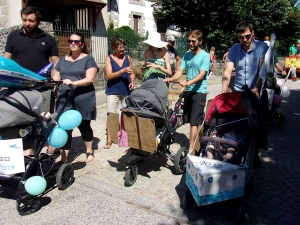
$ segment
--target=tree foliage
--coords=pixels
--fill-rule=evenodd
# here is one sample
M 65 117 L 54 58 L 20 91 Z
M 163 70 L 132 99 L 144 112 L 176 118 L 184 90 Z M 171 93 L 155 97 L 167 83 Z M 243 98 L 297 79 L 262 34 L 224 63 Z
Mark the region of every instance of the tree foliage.
M 179 27 L 181 31 L 189 31 L 195 29 L 201 29 L 210 46 L 215 46 L 219 53 L 223 54 L 232 43 L 237 41 L 235 31 L 236 25 L 241 21 L 251 21 L 255 27 L 255 34 L 258 39 L 263 39 L 264 36 L 276 32 L 278 40 L 281 43 L 278 47 L 280 51 L 295 42 L 299 38 L 300 18 L 299 8 L 295 7 L 296 0 L 273 0 L 269 1 L 261 0 L 227 0 L 223 1 L 217 0 L 190 0 L 186 1 L 178 0 L 163 0 L 161 8 L 155 8 L 158 14 L 165 17 L 168 24 L 175 24 Z
M 124 26 L 114 29 L 113 23 L 110 23 L 108 29 L 107 28 L 108 38 L 109 42 L 110 42 L 112 38 L 117 37 L 122 38 L 126 43 L 127 47 L 132 48 L 136 47 L 140 41 L 144 40 L 144 39 L 135 33 L 132 28 L 128 26 Z

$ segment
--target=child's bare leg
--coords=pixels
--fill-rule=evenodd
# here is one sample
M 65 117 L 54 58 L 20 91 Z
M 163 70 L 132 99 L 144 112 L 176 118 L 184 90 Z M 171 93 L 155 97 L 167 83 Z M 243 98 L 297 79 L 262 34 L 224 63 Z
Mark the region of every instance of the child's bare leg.
M 228 148 L 227 151 L 227 153 L 224 158 L 223 161 L 228 162 L 230 162 L 232 159 L 234 155 L 235 151 L 233 148 Z
M 207 158 L 209 159 L 213 159 L 214 157 L 214 150 L 215 152 L 214 147 L 213 145 L 209 145 L 207 148 Z
M 30 156 L 34 155 L 33 149 L 31 148 L 29 149 L 27 149 L 23 151 L 23 155 L 26 156 Z

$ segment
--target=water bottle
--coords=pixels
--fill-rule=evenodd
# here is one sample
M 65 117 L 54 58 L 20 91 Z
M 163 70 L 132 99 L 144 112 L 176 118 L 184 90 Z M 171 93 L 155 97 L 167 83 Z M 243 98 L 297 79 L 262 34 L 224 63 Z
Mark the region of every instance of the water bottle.
M 172 114 L 170 121 L 172 124 L 172 125 L 176 126 L 175 125 L 177 121 L 177 115 L 175 110 Z
M 157 147 L 160 143 L 160 137 L 162 133 L 161 131 L 156 137 L 156 145 Z

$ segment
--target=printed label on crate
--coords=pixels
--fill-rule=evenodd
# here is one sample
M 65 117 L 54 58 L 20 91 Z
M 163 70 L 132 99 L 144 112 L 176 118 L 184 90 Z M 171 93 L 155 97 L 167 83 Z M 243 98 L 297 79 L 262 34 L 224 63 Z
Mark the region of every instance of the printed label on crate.
M 25 172 L 24 158 L 23 153 L 23 146 L 22 139 L 20 138 L 19 139 L 1 140 L 0 141 L 0 173 L 5 174 L 13 174 Z
M 177 81 L 173 82 L 172 81 L 169 85 L 168 95 L 168 99 L 173 101 L 177 101 L 180 94 L 182 90 L 182 86 L 179 83 L 180 80 L 186 80 L 186 75 L 182 75 Z

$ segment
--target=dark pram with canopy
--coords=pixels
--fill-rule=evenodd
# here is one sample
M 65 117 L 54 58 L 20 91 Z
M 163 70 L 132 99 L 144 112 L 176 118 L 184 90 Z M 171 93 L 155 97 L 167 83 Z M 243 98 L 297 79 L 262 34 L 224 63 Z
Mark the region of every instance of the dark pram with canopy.
M 235 199 L 235 212 L 239 223 L 245 218 L 245 203 L 244 198 L 252 192 L 254 179 L 252 175 L 254 156 L 255 152 L 258 127 L 260 118 L 260 108 L 259 101 L 246 85 L 243 92 L 226 93 L 216 96 L 212 101 L 208 108 L 204 123 L 204 135 L 200 140 L 201 147 L 199 157 L 190 155 L 187 156 L 186 183 L 188 187 L 183 199 L 183 207 L 188 207 L 194 201 L 197 206 L 201 206 L 228 200 Z M 235 148 L 235 160 L 231 163 L 223 161 L 222 157 L 218 159 L 207 159 L 207 149 L 209 145 L 213 145 L 224 157 L 228 148 Z M 224 135 L 234 130 L 247 138 L 242 143 L 224 139 Z M 217 131 L 217 137 L 212 137 L 213 131 Z
M 121 129 L 127 132 L 128 138 L 128 145 L 131 149 L 131 156 L 126 162 L 125 186 L 132 186 L 137 179 L 138 169 L 136 164 L 146 156 L 152 153 L 159 155 L 164 154 L 174 163 L 175 171 L 178 174 L 185 172 L 185 162 L 187 151 L 185 148 L 181 148 L 176 154 L 170 151 L 170 146 L 173 142 L 173 136 L 178 126 L 178 116 L 181 105 L 182 98 L 184 93 L 181 93 L 178 100 L 175 104 L 174 110 L 166 111 L 166 106 L 168 95 L 168 89 L 166 84 L 161 80 L 150 79 L 142 83 L 140 87 L 133 90 L 131 94 L 125 99 L 127 107 L 121 109 L 121 119 L 119 119 L 119 114 L 113 113 L 109 113 L 108 118 L 108 122 L 110 127 L 112 139 L 115 144 L 119 142 L 117 134 L 120 130 L 120 121 L 122 125 Z
M 49 136 L 53 130 L 57 126 L 57 122 L 63 110 L 54 115 L 46 121 L 40 114 L 43 110 L 44 99 L 41 93 L 35 90 L 33 90 L 48 85 L 53 86 L 62 82 L 55 82 L 33 73 L 21 67 L 13 61 L 1 57 L 0 76 L 0 87 L 8 87 L 0 91 L 0 142 L 19 139 L 23 138 L 23 150 L 33 147 L 34 155 L 29 156 L 25 156 L 23 161 L 25 170 L 24 172 L 12 173 L 7 170 L 16 168 L 15 163 L 12 159 L 10 165 L 0 163 L 0 185 L 17 188 L 16 195 L 17 210 L 20 215 L 27 215 L 36 212 L 40 206 L 40 198 L 44 193 L 40 193 L 36 195 L 30 194 L 26 190 L 26 181 L 33 177 L 37 176 L 44 177 L 46 182 L 54 179 L 59 189 L 66 189 L 73 183 L 74 177 L 74 171 L 73 166 L 67 163 L 55 171 L 52 170 L 55 164 L 53 159 L 46 154 L 42 154 L 41 152 L 46 143 Z M 11 158 L 4 155 L 8 153 L 5 152 L 1 148 L 0 153 L 0 161 L 7 161 Z M 73 94 L 71 90 L 70 96 Z M 18 145 L 14 147 L 20 148 Z

